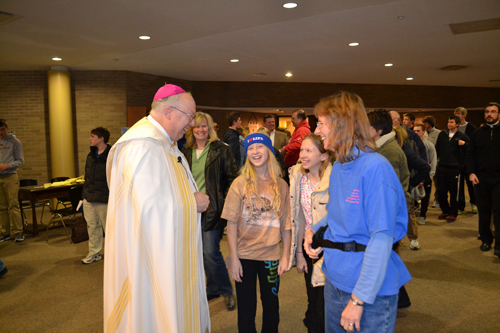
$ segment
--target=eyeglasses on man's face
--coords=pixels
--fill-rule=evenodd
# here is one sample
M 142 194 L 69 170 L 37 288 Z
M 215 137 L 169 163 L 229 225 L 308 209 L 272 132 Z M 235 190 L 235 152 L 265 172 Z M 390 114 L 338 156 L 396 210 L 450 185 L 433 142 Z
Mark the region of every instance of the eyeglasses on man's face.
M 196 115 L 197 114 L 189 114 L 183 111 L 178 108 L 173 106 L 169 106 L 169 107 L 174 109 L 184 114 L 188 117 L 190 122 L 193 121 Z

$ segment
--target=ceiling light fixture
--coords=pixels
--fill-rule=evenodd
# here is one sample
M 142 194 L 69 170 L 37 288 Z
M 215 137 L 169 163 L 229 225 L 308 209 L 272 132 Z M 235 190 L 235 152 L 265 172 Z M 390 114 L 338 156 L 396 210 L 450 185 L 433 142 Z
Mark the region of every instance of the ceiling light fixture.
M 394 65 L 391 63 L 387 63 L 383 66 L 387 67 L 391 67 Z
M 293 74 L 289 72 L 284 75 L 287 77 L 292 77 L 293 75 Z
M 404 16 L 399 16 L 397 17 L 399 20 L 403 20 L 404 18 Z
M 239 62 L 239 59 L 231 59 L 230 62 L 234 63 Z
M 349 46 L 353 47 L 358 46 L 359 46 L 359 43 L 355 42 L 351 43 L 349 43 Z
M 55 61 L 62 61 L 62 58 L 58 57 L 53 57 L 52 60 Z
M 283 7 L 287 9 L 297 8 L 295 7 L 297 7 L 297 3 L 289 2 L 291 3 L 287 3 L 283 4 Z
M 414 79 L 412 77 L 408 77 L 408 78 L 405 79 L 409 81 L 410 81 Z
M 144 40 L 148 40 L 152 37 L 148 36 L 139 36 L 139 39 Z

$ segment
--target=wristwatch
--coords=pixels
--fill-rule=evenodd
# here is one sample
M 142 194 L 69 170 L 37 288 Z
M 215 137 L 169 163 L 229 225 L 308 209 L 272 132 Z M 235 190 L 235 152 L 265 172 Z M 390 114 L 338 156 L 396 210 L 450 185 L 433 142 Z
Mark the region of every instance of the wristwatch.
M 360 303 L 359 301 L 354 299 L 351 297 L 350 300 L 351 300 L 353 305 L 358 306 L 359 306 L 363 307 L 364 305 L 364 303 Z

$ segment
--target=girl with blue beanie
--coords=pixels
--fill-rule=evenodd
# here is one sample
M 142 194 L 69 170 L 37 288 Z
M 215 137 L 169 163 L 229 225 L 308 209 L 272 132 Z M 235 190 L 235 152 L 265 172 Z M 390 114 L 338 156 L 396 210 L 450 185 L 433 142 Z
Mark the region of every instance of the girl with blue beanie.
M 238 301 L 238 332 L 256 332 L 255 319 L 257 304 L 257 277 L 259 281 L 263 312 L 262 332 L 278 332 L 279 316 L 279 305 L 278 296 L 280 276 L 288 270 L 290 251 L 281 252 L 279 243 L 283 240 L 283 249 L 289 249 L 291 240 L 290 223 L 289 192 L 288 185 L 281 178 L 281 168 L 276 160 L 271 140 L 267 135 L 259 133 L 255 133 L 245 137 L 245 163 L 241 170 L 241 175 L 234 180 L 228 193 L 221 218 L 228 220 L 227 232 L 229 249 L 229 255 L 227 262 L 231 276 L 235 281 L 236 292 Z

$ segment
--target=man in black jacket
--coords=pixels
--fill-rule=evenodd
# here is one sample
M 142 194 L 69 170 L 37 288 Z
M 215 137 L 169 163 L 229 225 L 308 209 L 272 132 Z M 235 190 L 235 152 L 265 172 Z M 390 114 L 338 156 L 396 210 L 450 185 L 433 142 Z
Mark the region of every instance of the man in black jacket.
M 466 165 L 470 180 L 474 186 L 474 190 L 477 200 L 479 216 L 479 231 L 482 242 L 480 249 L 483 251 L 489 251 L 493 242 L 493 236 L 490 228 L 491 214 L 493 210 L 495 228 L 496 232 L 495 239 L 495 255 L 500 257 L 500 135 L 499 114 L 500 104 L 496 103 L 490 103 L 485 109 L 485 116 L 486 124 L 475 131 L 471 136 L 471 141 L 468 148 L 466 156 Z
M 461 173 L 465 166 L 465 155 L 467 144 L 470 141 L 468 136 L 457 130 L 461 120 L 455 116 L 448 117 L 448 130 L 440 132 L 438 138 L 436 145 L 436 151 L 439 162 L 436 173 L 437 181 L 437 186 L 439 189 L 439 202 L 442 214 L 437 218 L 441 220 L 447 220 L 447 222 L 455 222 L 458 214 L 458 202 L 457 198 L 458 192 L 458 187 Z M 448 204 L 448 191 L 450 194 L 450 201 Z
M 222 137 L 222 141 L 226 143 L 230 146 L 236 163 L 239 170 L 242 167 L 240 149 L 239 135 L 238 129 L 241 128 L 242 124 L 241 118 L 239 114 L 235 112 L 231 112 L 227 117 L 229 127 Z
M 85 182 L 83 188 L 83 208 L 88 230 L 89 238 L 89 253 L 82 261 L 83 264 L 90 264 L 96 261 L 102 260 L 101 252 L 103 244 L 103 230 L 105 229 L 109 192 L 106 175 L 106 166 L 108 154 L 111 147 L 108 142 L 111 133 L 105 128 L 99 127 L 91 130 L 90 145 L 90 153 L 88 154 L 85 169 Z
M 473 187 L 472 183 L 469 180 L 466 170 L 464 169 L 461 174 L 459 187 L 458 212 L 459 215 L 465 214 L 465 208 L 466 204 L 465 199 L 465 183 L 467 184 L 470 200 L 472 211 L 472 213 L 477 213 L 477 209 Z M 456 116 L 460 119 L 460 124 L 458 130 L 467 135 L 470 139 L 472 134 L 477 128 L 471 123 L 466 121 L 467 111 L 464 107 L 459 107 L 455 109 L 454 114 Z

